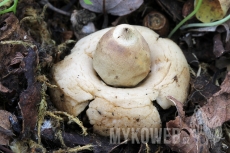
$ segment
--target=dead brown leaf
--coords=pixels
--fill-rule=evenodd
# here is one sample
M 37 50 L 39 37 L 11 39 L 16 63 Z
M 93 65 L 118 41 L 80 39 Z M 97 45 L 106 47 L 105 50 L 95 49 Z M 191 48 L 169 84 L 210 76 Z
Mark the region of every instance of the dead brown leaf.
M 12 131 L 11 130 L 11 125 L 9 121 L 9 116 L 11 116 L 16 120 L 17 120 L 16 117 L 9 112 L 4 110 L 0 110 L 0 145 L 9 145 L 9 142 L 12 136 L 14 135 Z
M 19 106 L 20 106 L 21 111 L 23 119 L 22 133 L 24 137 L 29 137 L 29 134 L 33 133 L 34 135 L 35 133 L 35 129 L 38 115 L 37 108 L 39 106 L 37 106 L 41 99 L 40 98 L 40 91 L 41 85 L 38 83 L 34 83 L 34 85 L 27 88 L 27 90 L 23 92 L 20 96 Z
M 39 106 L 37 106 L 41 100 L 41 95 L 40 91 L 41 87 L 41 84 L 37 82 L 35 82 L 35 73 L 36 67 L 38 63 L 37 58 L 37 54 L 36 49 L 29 48 L 27 58 L 26 56 L 24 60 L 25 64 L 25 76 L 27 80 L 27 88 L 20 96 L 19 107 L 20 107 L 23 119 L 22 133 L 24 137 L 29 137 L 29 134 L 31 134 L 35 135 L 35 129 L 38 115 L 37 108 Z
M 222 131 L 221 127 L 224 122 L 230 120 L 230 71 L 226 76 L 226 77 L 221 86 L 221 90 L 216 93 L 210 98 L 207 100 L 207 104 L 202 107 L 198 107 L 194 110 L 194 114 L 189 117 L 185 117 L 182 108 L 182 104 L 172 97 L 167 97 L 173 102 L 174 102 L 177 108 L 179 116 L 177 116 L 175 120 L 172 120 L 167 123 L 166 126 L 171 134 L 170 140 L 173 142 L 174 137 L 179 137 L 180 142 L 168 144 L 172 149 L 172 150 L 180 152 L 208 152 L 209 147 L 215 146 L 217 142 L 219 142 L 222 137 Z M 178 134 L 174 134 L 169 130 L 175 128 L 179 128 L 180 132 Z M 186 140 L 186 144 L 184 140 Z
M 0 81 L 0 92 L 4 93 L 8 93 L 12 91 L 3 85 L 2 84 Z
M 10 103 L 11 106 L 14 102 L 16 103 L 19 95 L 25 87 L 24 83 L 26 83 L 23 75 L 23 71 L 20 69 L 22 65 L 23 61 L 19 62 L 18 54 L 23 54 L 27 52 L 27 50 L 23 45 L 17 44 L 0 44 L 1 51 L 0 54 L 0 79 L 1 77 L 0 93 L 6 97 L 5 102 L 6 103 Z M 27 42 L 32 42 L 32 38 L 26 34 L 26 33 L 20 26 L 19 21 L 16 16 L 12 13 L 8 13 L 1 16 L 0 17 L 0 39 L 1 43 L 7 40 L 17 41 L 19 40 L 23 40 Z
M 205 75 L 201 74 L 201 75 L 197 77 L 193 80 L 191 82 L 191 94 L 189 96 L 189 100 L 193 103 L 191 104 L 196 105 L 203 106 L 206 102 L 207 104 L 207 100 L 214 94 L 220 90 L 220 87 L 213 84 L 212 78 L 209 77 Z
M 20 27 L 19 22 L 15 15 L 11 14 L 5 14 L 0 17 L 0 41 L 8 40 L 30 40 L 30 37 L 26 37 L 26 39 L 25 39 L 26 33 Z M 0 70 L 0 77 L 6 76 L 9 72 L 8 71 L 8 67 L 15 55 L 18 51 L 22 52 L 26 50 L 25 49 L 22 45 L 16 45 L 4 44 L 6 45 L 0 44 L 1 51 L 0 54 L 0 60 L 1 58 L 0 65 L 1 69 Z
M 12 14 L 7 14 L 3 15 L 0 19 L 0 23 L 4 23 L 5 24 L 1 24 L 0 31 L 0 40 L 3 40 L 9 38 L 14 31 L 19 27 L 19 22 L 17 18 Z
M 191 128 L 191 123 L 192 117 L 185 117 L 185 114 L 183 110 L 183 104 L 175 99 L 175 98 L 169 96 L 168 98 L 176 105 L 178 112 L 179 116 L 177 116 L 175 120 L 172 120 L 166 123 L 166 127 L 168 128 L 168 133 L 169 131 L 170 136 L 169 140 L 166 142 L 170 142 L 168 144 L 173 151 L 175 151 L 183 153 L 197 153 L 201 152 L 203 153 L 210 152 L 208 151 L 209 147 L 209 144 L 205 137 L 205 135 L 200 130 L 198 125 L 197 128 Z M 172 131 L 176 129 L 179 129 L 179 133 L 175 133 Z
M 210 128 L 216 128 L 220 126 L 222 126 L 223 123 L 229 120 L 230 120 L 230 71 L 226 76 L 226 77 L 221 86 L 221 90 L 213 95 L 212 97 L 208 99 L 208 103 L 204 106 L 200 108 L 201 114 L 204 121 L 204 124 L 208 126 Z
M 217 33 L 213 38 L 213 43 L 214 41 L 213 45 L 214 44 L 213 48 L 213 52 L 216 57 L 220 57 L 224 52 L 225 54 L 225 49 L 222 42 L 221 38 L 221 34 L 219 33 Z

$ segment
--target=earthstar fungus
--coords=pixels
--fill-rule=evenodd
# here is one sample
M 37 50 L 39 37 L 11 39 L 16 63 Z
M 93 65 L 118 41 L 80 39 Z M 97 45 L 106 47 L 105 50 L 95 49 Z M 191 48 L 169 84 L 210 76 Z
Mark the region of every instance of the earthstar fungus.
M 190 77 L 188 65 L 182 52 L 178 46 L 170 40 L 161 38 L 154 32 L 146 27 L 123 24 L 116 27 L 101 30 L 83 38 L 76 44 L 71 53 L 63 60 L 53 66 L 52 71 L 53 78 L 52 82 L 59 87 L 50 90 L 52 100 L 59 109 L 76 116 L 80 114 L 86 107 L 89 103 L 89 107 L 86 112 L 90 122 L 93 126 L 95 132 L 105 136 L 109 136 L 111 128 L 132 128 L 136 130 L 138 138 L 141 134 L 138 128 L 161 128 L 161 122 L 159 112 L 153 104 L 155 100 L 164 110 L 174 104 L 165 97 L 171 96 L 182 102 L 186 100 Z
M 120 25 L 119 28 L 114 28 L 110 30 L 103 35 L 99 41 L 93 56 L 93 67 L 105 83 L 112 86 L 129 87 L 135 86 L 147 76 L 150 71 L 151 62 L 150 55 L 150 51 L 149 47 L 147 43 L 140 33 L 132 26 Z

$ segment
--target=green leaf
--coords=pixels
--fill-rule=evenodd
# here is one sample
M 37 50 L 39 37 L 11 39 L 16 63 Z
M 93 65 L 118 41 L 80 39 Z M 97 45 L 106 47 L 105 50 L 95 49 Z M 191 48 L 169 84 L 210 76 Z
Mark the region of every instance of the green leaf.
M 91 0 L 84 0 L 85 3 L 89 5 L 92 5 L 93 3 L 92 4 Z

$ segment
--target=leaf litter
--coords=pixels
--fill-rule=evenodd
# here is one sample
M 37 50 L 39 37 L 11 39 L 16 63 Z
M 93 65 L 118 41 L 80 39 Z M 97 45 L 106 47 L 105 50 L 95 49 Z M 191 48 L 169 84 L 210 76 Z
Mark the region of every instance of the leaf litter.
M 170 144 L 172 150 L 180 152 L 209 152 L 209 147 L 214 148 L 216 144 L 223 138 L 223 135 L 221 127 L 224 122 L 230 120 L 230 87 L 229 89 L 230 83 L 230 74 L 229 72 L 220 87 L 220 91 L 216 92 L 214 95 L 207 99 L 207 104 L 201 107 L 197 107 L 194 111 L 193 115 L 188 117 L 186 116 L 181 103 L 172 97 L 168 97 L 171 101 L 175 103 L 178 113 L 178 115 L 175 120 L 170 120 L 172 121 L 167 122 L 167 128 L 171 129 L 174 128 L 179 128 L 180 130 L 178 134 L 171 137 L 172 140 L 175 137 L 183 141 L 178 141 L 181 143 L 175 143 Z

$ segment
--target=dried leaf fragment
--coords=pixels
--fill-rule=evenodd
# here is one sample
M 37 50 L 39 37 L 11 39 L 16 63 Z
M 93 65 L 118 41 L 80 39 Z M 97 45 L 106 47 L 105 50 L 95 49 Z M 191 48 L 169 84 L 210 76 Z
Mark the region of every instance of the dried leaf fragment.
M 16 117 L 9 112 L 4 110 L 0 110 L 0 145 L 9 145 L 9 141 L 14 134 L 13 133 L 11 130 L 11 125 L 9 121 L 9 116 L 12 116 L 16 121 Z
M 180 128 L 180 133 L 178 134 L 171 135 L 171 139 L 169 140 L 171 143 L 172 144 L 168 144 L 173 151 L 176 151 L 180 153 L 185 153 L 183 152 L 190 153 L 196 153 L 200 152 L 205 153 L 209 153 L 208 148 L 209 150 L 209 145 L 207 140 L 205 139 L 205 135 L 201 133 L 196 133 L 198 132 L 191 128 L 186 124 L 186 123 L 181 120 L 179 116 L 174 120 L 169 122 L 168 121 L 167 126 L 171 129 L 176 128 Z M 180 125 L 179 127 L 177 126 Z
M 12 91 L 13 90 L 11 90 L 6 87 L 0 82 L 0 92 L 4 93 L 8 93 Z
M 5 39 L 8 39 L 14 31 L 16 31 L 19 27 L 19 22 L 16 16 L 12 14 L 5 14 L 1 16 L 0 21 L 0 39 L 1 41 Z
M 230 71 L 226 77 L 221 86 L 221 90 L 216 93 L 211 97 L 207 100 L 207 104 L 202 107 L 198 107 L 194 110 L 194 114 L 189 117 L 185 117 L 183 112 L 181 103 L 176 100 L 176 99 L 172 97 L 167 97 L 174 102 L 176 106 L 179 113 L 175 120 L 172 120 L 165 124 L 168 129 L 169 133 L 171 133 L 170 129 L 175 128 L 180 128 L 179 133 L 175 134 L 176 135 L 171 135 L 170 139 L 173 143 L 169 144 L 172 150 L 180 152 L 208 152 L 209 146 L 215 146 L 219 142 L 222 137 L 222 131 L 221 127 L 223 123 L 230 120 Z M 179 142 L 175 143 L 175 137 L 179 138 Z
M 37 59 L 37 54 L 36 49 L 29 48 L 28 51 L 28 55 L 24 58 L 25 66 L 25 73 L 24 73 L 27 80 L 27 89 L 23 92 L 22 92 L 20 96 L 19 107 L 20 107 L 23 119 L 23 121 L 22 132 L 23 136 L 28 137 L 29 135 L 29 133 L 31 133 L 35 134 L 35 129 L 37 121 L 38 114 L 37 109 L 37 105 L 41 100 L 41 92 L 40 94 L 41 87 L 41 83 L 35 82 L 35 70 L 38 62 Z
M 195 121 L 191 120 L 194 118 L 190 117 L 185 117 L 185 114 L 183 110 L 183 105 L 178 101 L 174 98 L 169 96 L 168 99 L 172 101 L 176 105 L 178 112 L 179 116 L 177 116 L 175 120 L 172 120 L 166 123 L 166 126 L 170 135 L 168 146 L 174 151 L 176 151 L 180 153 L 185 153 L 183 152 L 190 153 L 195 153 L 199 152 L 208 153 L 209 145 L 208 141 L 206 139 L 205 135 L 200 131 L 199 126 L 196 126 L 199 128 L 192 128 L 191 125 L 198 125 L 195 119 Z M 178 133 L 173 133 L 173 130 L 177 129 Z
M 222 126 L 223 123 L 229 120 L 230 120 L 230 87 L 230 71 L 226 76 L 226 77 L 222 84 L 221 85 L 221 90 L 216 93 L 209 99 L 208 98 L 208 103 L 202 107 L 200 109 L 202 113 L 202 118 L 203 118 L 206 125 L 210 128 L 216 128 L 220 126 Z

